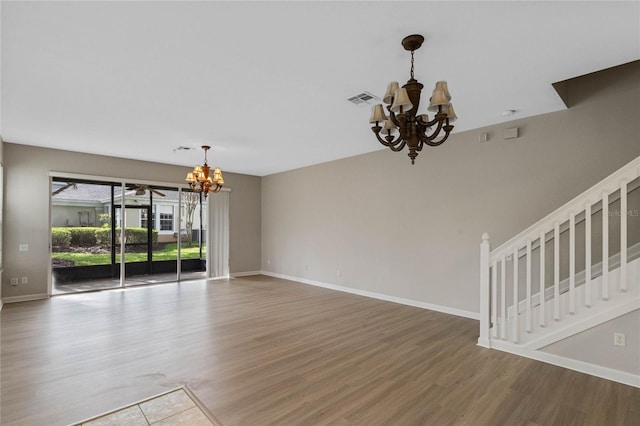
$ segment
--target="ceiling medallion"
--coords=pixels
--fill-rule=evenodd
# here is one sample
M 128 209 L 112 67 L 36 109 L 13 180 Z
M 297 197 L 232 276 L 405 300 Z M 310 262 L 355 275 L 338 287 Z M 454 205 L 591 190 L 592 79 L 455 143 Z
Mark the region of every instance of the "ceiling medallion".
M 386 115 L 382 104 L 374 105 L 370 121 L 373 125 L 372 130 L 381 144 L 388 147 L 393 151 L 398 152 L 408 145 L 410 162 L 415 164 L 415 159 L 425 144 L 431 146 L 438 146 L 445 142 L 454 127 L 451 123 L 457 119 L 452 104 L 446 81 L 438 81 L 429 100 L 428 111 L 435 112 L 434 118 L 430 121 L 427 114 L 417 114 L 420 101 L 421 90 L 424 86 L 414 78 L 414 51 L 420 47 L 425 39 L 422 35 L 415 34 L 407 36 L 401 41 L 404 49 L 411 52 L 411 63 L 410 78 L 406 84 L 400 88 L 398 82 L 391 82 L 383 99 L 390 116 Z M 443 138 L 436 140 L 439 136 Z

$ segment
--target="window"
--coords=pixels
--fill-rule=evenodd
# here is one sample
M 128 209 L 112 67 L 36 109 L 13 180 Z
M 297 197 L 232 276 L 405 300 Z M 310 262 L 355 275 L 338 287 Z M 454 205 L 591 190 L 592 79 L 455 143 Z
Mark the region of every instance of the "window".
M 148 228 L 149 223 L 148 222 L 148 211 L 147 209 L 143 209 L 141 210 L 140 211 L 140 227 L 143 228 Z M 155 204 L 153 207 L 153 211 L 151 219 L 151 228 L 156 230 L 155 225 Z
M 141 228 L 148 228 L 148 213 L 146 209 L 144 209 L 140 211 L 140 224 Z
M 165 206 L 158 206 L 159 210 L 159 217 L 160 231 L 174 231 L 174 217 L 173 206 L 169 206 L 163 205 Z
M 165 231 L 172 231 L 173 229 L 173 214 L 165 213 L 161 213 L 160 216 L 160 230 Z

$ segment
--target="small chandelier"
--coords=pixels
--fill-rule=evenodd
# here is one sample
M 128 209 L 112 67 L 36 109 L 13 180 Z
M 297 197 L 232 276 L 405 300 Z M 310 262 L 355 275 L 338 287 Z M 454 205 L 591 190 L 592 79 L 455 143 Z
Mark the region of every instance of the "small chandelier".
M 382 101 L 387 104 L 388 116 L 384 112 L 383 105 L 379 104 L 373 107 L 370 121 L 373 125 L 372 130 L 381 144 L 388 147 L 393 151 L 400 152 L 407 144 L 412 165 L 425 144 L 431 146 L 437 146 L 445 142 L 454 127 L 451 123 L 457 119 L 451 103 L 446 81 L 437 82 L 431 96 L 428 111 L 435 112 L 434 118 L 430 121 L 427 114 L 417 114 L 420 101 L 421 90 L 424 86 L 414 78 L 414 51 L 420 47 L 425 39 L 422 35 L 415 34 L 407 36 L 401 41 L 404 49 L 411 52 L 411 63 L 410 78 L 406 84 L 400 88 L 398 82 L 391 82 Z M 440 135 L 444 131 L 441 139 L 436 140 Z
M 213 177 L 209 176 L 210 168 L 207 163 L 207 152 L 211 147 L 205 145 L 201 147 L 205 152 L 205 160 L 203 165 L 196 165 L 193 170 L 187 174 L 186 181 L 188 182 L 191 189 L 198 193 L 203 192 L 205 199 L 209 192 L 216 193 L 220 191 L 224 183 L 224 182 L 220 168 L 216 167 L 213 172 Z

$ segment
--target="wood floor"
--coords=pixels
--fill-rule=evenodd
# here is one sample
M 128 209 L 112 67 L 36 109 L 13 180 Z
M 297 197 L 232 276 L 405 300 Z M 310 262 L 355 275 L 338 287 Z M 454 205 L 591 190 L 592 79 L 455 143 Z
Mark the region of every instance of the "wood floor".
M 635 388 L 493 350 L 476 347 L 478 321 L 262 276 L 207 283 L 200 281 L 56 297 L 49 300 L 5 305 L 0 315 L 1 341 L 1 425 L 61 425 L 76 422 L 186 384 L 223 425 L 640 425 L 640 389 Z

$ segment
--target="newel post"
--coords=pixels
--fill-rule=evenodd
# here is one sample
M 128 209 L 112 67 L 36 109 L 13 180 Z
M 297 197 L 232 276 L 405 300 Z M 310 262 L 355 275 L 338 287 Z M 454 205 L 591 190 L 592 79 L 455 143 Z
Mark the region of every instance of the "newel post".
M 490 328 L 490 243 L 490 239 L 488 233 L 484 233 L 482 236 L 482 241 L 480 247 L 480 329 L 478 341 L 478 345 L 489 348 L 491 347 L 489 338 Z

